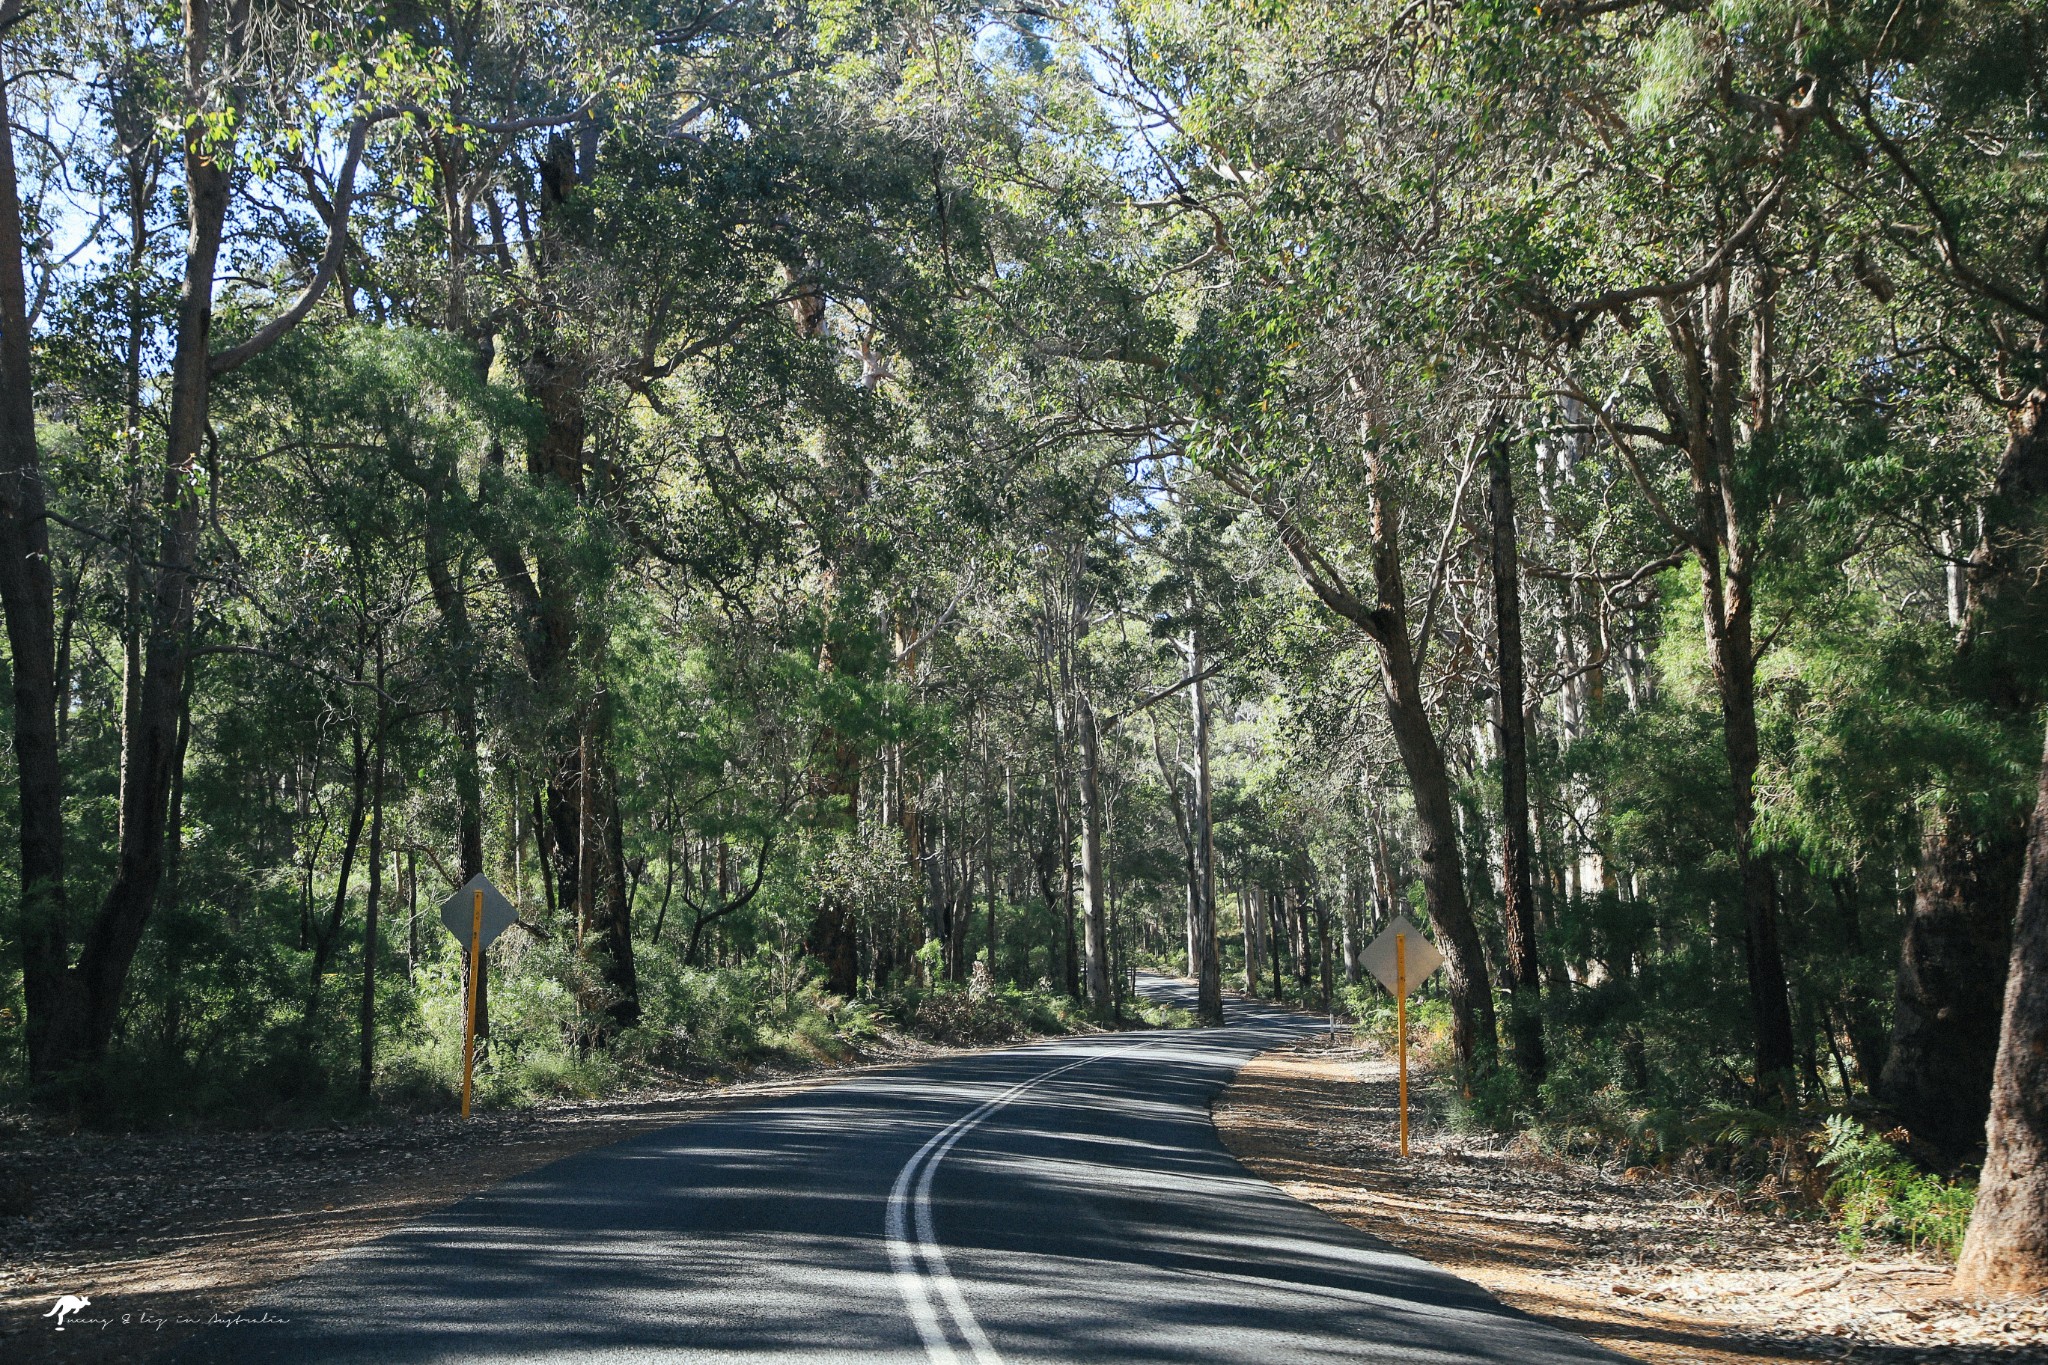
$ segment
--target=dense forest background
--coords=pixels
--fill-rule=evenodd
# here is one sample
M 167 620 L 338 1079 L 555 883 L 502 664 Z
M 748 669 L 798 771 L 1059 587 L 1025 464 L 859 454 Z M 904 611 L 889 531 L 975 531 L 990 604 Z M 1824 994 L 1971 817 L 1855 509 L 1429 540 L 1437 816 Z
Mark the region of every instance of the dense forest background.
M 1151 0 L 991 9 L 927 0 L 434 0 L 0 4 L 0 583 L 10 669 L 0 1061 L 14 1093 L 109 1123 L 179 1123 L 442 1101 L 458 1069 L 462 964 L 437 907 L 481 871 L 521 909 L 485 974 L 486 1096 L 573 1092 L 785 1050 L 829 1053 L 890 1022 L 977 1036 L 1128 1015 L 1139 964 L 1196 976 L 1206 1023 L 1228 987 L 1374 1016 L 1357 953 L 1397 911 L 1426 924 L 1448 958 L 1432 1017 L 1469 1119 L 1672 1155 L 1816 1131 L 1959 1191 L 1988 1159 L 1966 1271 L 1984 1285 L 2048 1277 L 2048 916 L 2026 867 L 2042 749 L 2048 8 L 1984 0 L 1611 0 L 1550 4 Z

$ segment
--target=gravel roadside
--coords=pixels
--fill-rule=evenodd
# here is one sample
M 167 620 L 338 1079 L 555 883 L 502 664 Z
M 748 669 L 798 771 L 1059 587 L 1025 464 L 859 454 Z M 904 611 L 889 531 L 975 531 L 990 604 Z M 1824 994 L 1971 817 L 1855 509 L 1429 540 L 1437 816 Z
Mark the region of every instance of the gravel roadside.
M 1479 1283 L 1506 1302 L 1652 1365 L 1760 1365 L 1765 1362 L 1853 1360 L 1883 1365 L 2000 1365 L 2048 1361 L 2048 1299 L 1969 1304 L 1948 1296 L 1948 1265 L 1888 1248 L 1853 1257 L 1841 1249 L 1830 1227 L 1744 1208 L 1740 1191 L 1550 1159 L 1515 1142 L 1450 1132 L 1420 1116 L 1411 1128 L 1411 1159 L 1397 1153 L 1395 1066 L 1379 1053 L 1321 1039 L 1258 1057 L 1218 1099 L 1214 1115 L 1223 1140 L 1247 1166 L 1293 1195 L 1370 1234 Z

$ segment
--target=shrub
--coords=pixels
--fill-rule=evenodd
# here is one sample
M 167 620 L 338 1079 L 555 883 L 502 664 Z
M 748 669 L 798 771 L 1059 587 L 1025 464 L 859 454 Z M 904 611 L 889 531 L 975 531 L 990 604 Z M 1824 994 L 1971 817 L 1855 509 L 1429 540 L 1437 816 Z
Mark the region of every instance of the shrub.
M 1914 1165 L 1894 1144 L 1846 1115 L 1829 1116 L 1820 1139 L 1820 1165 L 1834 1177 L 1824 1197 L 1842 1224 L 1841 1243 L 1851 1252 L 1860 1251 L 1871 1235 L 1935 1250 L 1949 1258 L 1958 1254 L 1977 1192 L 1974 1182 L 1945 1180 Z
M 1016 1041 L 1034 1035 L 1065 1034 L 1083 1024 L 1077 1003 L 1044 987 L 1029 990 L 978 980 L 972 986 L 941 982 L 927 987 L 906 986 L 880 1000 L 879 1007 L 908 1032 L 931 1041 L 955 1045 L 980 1046 Z

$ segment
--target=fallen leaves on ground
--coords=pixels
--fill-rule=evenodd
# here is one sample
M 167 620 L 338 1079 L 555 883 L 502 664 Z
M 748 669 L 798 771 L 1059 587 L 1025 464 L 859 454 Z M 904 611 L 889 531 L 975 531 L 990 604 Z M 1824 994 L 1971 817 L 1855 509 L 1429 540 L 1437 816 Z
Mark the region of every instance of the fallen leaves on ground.
M 1737 1189 L 1675 1179 L 1639 1167 L 1620 1172 L 1542 1155 L 1522 1140 L 1452 1132 L 1417 1111 L 1411 1118 L 1411 1158 L 1398 1154 L 1396 1068 L 1379 1053 L 1321 1040 L 1265 1055 L 1247 1066 L 1216 1103 L 1217 1126 L 1231 1150 L 1253 1170 L 1295 1196 L 1393 1245 L 1477 1282 L 1506 1302 L 1654 1365 L 1752 1365 L 1759 1362 L 1852 1360 L 1882 1365 L 1998 1365 L 2048 1361 L 2048 1299 L 1973 1304 L 1950 1297 L 1948 1265 L 1894 1248 L 1853 1257 L 1840 1248 L 1832 1227 L 1748 1208 Z

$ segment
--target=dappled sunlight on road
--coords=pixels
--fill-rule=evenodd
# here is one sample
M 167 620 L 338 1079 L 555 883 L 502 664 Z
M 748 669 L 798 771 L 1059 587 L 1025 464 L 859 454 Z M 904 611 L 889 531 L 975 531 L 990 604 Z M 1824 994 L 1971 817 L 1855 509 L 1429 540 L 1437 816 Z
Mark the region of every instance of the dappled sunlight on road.
M 1207 1112 L 1211 1097 L 1248 1056 L 1320 1026 L 1306 1017 L 1235 1005 L 1226 1029 L 1093 1035 L 955 1059 L 823 1088 L 582 1153 L 508 1182 L 342 1258 L 275 1294 L 268 1305 L 287 1325 L 196 1337 L 176 1361 L 408 1362 L 446 1359 L 897 1360 L 958 1359 L 1168 1361 L 1333 1360 L 1588 1362 L 1605 1358 L 1585 1343 L 1503 1310 L 1480 1292 L 1308 1210 L 1248 1173 L 1220 1146 Z M 883 1218 L 893 1181 L 903 1198 L 909 1170 L 930 1184 L 916 1259 L 893 1268 Z M 903 1297 L 925 1305 L 924 1340 Z

